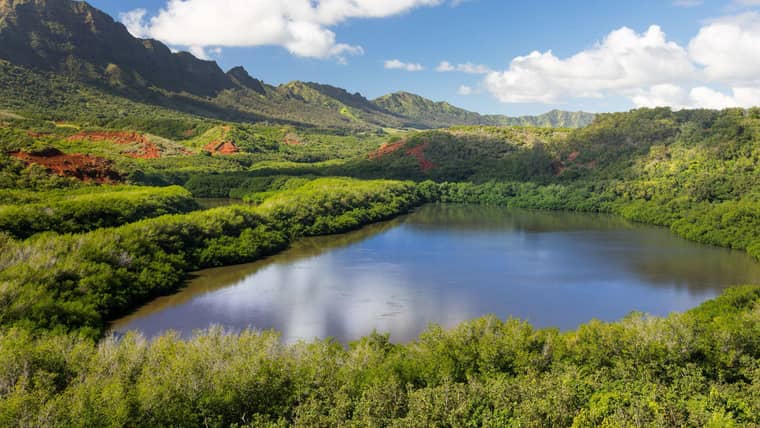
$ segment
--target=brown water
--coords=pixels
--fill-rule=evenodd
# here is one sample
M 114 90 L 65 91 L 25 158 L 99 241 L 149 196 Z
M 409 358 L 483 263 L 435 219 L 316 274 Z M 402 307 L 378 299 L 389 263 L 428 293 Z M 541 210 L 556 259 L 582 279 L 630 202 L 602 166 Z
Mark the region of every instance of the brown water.
M 457 205 L 428 205 L 405 217 L 347 234 L 300 240 L 283 253 L 255 263 L 201 271 L 177 294 L 156 300 L 113 325 L 115 333 L 138 329 L 150 338 L 167 330 L 175 330 L 186 336 L 215 324 L 237 331 L 246 328 L 279 330 L 287 342 L 306 339 L 333 337 L 345 343 L 377 330 L 391 333 L 391 339 L 402 343 L 413 339 L 432 322 L 449 328 L 464 320 L 488 314 L 526 319 L 540 327 L 574 328 L 590 319 L 617 320 L 634 310 L 659 315 L 686 310 L 719 294 L 727 286 L 760 282 L 760 265 L 742 252 L 700 245 L 678 238 L 665 229 L 633 224 L 611 216 L 555 212 L 539 212 L 492 207 Z

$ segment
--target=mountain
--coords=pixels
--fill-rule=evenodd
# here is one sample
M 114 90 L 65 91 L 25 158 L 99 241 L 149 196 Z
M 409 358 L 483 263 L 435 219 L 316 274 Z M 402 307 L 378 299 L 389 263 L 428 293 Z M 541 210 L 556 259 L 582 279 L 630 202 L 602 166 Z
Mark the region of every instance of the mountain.
M 266 95 L 266 90 L 264 84 L 261 80 L 252 77 L 245 68 L 239 66 L 231 69 L 227 72 L 227 76 L 238 85 L 251 90 L 261 95 Z
M 234 84 L 215 62 L 199 60 L 187 52 L 172 53 L 167 46 L 155 40 L 143 40 L 132 37 L 122 24 L 114 21 L 110 16 L 84 2 L 65 0 L 0 0 L 0 57 L 15 64 L 39 70 L 65 74 L 89 82 L 107 82 L 115 86 L 147 87 L 152 86 L 179 93 L 183 92 L 203 96 L 211 95 L 225 89 L 234 88 Z
M 509 117 L 502 115 L 483 115 L 462 109 L 445 102 L 436 102 L 420 96 L 406 92 L 398 92 L 377 98 L 373 102 L 384 109 L 430 128 L 444 127 L 454 125 L 522 126 L 557 127 L 581 127 L 586 126 L 592 122 L 595 115 L 590 113 L 580 112 L 569 112 L 557 110 L 538 116 Z
M 96 110 L 93 103 L 74 102 L 78 93 L 87 92 L 100 99 L 125 99 L 116 104 L 134 102 L 151 105 L 188 114 L 230 121 L 253 122 L 261 121 L 357 131 L 374 131 L 384 128 L 436 128 L 457 125 L 521 125 L 577 127 L 587 124 L 592 116 L 585 113 L 552 112 L 538 117 L 512 118 L 494 115 L 485 116 L 408 93 L 396 93 L 371 101 L 360 94 L 329 85 L 299 81 L 273 86 L 253 77 L 242 67 L 235 67 L 225 73 L 214 61 L 201 60 L 186 52 L 173 52 L 160 41 L 133 37 L 124 25 L 86 2 L 67 0 L 0 0 L 0 61 L 6 61 L 2 68 L 9 71 L 0 74 L 0 108 L 22 108 L 39 111 L 42 105 L 61 117 L 72 114 L 70 106 L 75 103 L 79 115 L 119 116 L 124 110 L 100 101 Z M 46 82 L 48 96 L 44 100 L 31 95 L 30 88 L 19 87 L 18 81 Z M 68 88 L 64 95 L 56 90 L 62 87 Z

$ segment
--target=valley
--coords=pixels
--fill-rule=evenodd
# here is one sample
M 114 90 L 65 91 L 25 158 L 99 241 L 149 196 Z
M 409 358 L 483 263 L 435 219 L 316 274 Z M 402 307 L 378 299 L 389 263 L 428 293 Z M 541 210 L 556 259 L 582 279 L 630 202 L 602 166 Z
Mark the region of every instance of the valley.
M 477 113 L 400 90 L 372 100 L 332 85 L 300 81 L 270 85 L 238 65 L 225 72 L 216 62 L 171 49 L 159 40 L 135 38 L 122 23 L 86 2 L 63 0 L 0 0 L 0 426 L 758 426 L 760 420 L 760 108 L 639 108 L 611 114 L 552 110 L 545 114 L 513 117 Z

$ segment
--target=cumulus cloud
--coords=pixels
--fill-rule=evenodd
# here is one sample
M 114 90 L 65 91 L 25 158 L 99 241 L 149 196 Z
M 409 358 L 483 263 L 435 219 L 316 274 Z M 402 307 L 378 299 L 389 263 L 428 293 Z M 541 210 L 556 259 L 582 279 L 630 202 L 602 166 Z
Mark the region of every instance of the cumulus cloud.
M 677 44 L 666 40 L 665 33 L 657 26 L 651 26 L 644 34 L 638 34 L 628 28 L 622 28 L 611 33 L 600 43 L 592 48 L 565 59 L 559 58 L 549 51 L 543 53 L 535 51 L 528 55 L 513 59 L 507 71 L 490 73 L 485 80 L 485 87 L 503 102 L 537 102 L 550 103 L 576 97 L 601 97 L 612 91 L 625 91 L 682 79 L 694 75 L 696 71 L 685 50 Z
M 381 18 L 403 13 L 418 7 L 440 5 L 446 0 L 208 0 L 168 0 L 167 4 L 154 16 L 148 19 L 145 9 L 137 9 L 120 15 L 121 20 L 133 35 L 140 37 L 151 37 L 171 45 L 190 47 L 197 53 L 205 56 L 207 47 L 245 47 L 267 45 L 282 46 L 297 56 L 316 58 L 339 57 L 364 53 L 360 46 L 337 42 L 335 33 L 329 28 L 352 18 Z
M 700 86 L 688 90 L 673 84 L 661 84 L 642 91 L 632 97 L 632 101 L 636 107 L 658 107 L 667 106 L 676 109 L 698 108 L 719 109 L 738 107 L 746 108 L 758 105 L 760 100 L 760 88 L 745 87 L 731 88 L 731 93 L 727 94 L 706 86 Z
M 415 72 L 424 70 L 424 68 L 421 64 L 415 63 L 406 63 L 401 61 L 397 59 L 393 59 L 391 60 L 386 60 L 384 63 L 384 68 L 389 69 L 405 70 L 406 71 Z
M 493 71 L 488 67 L 484 65 L 476 64 L 469 62 L 461 64 L 454 65 L 447 61 L 443 61 L 436 67 L 436 71 L 441 72 L 451 72 L 456 71 L 471 74 L 487 74 Z
M 474 93 L 474 89 L 470 86 L 465 85 L 461 85 L 458 89 L 457 93 L 460 95 L 467 96 L 471 95 Z
M 748 107 L 760 104 L 760 61 L 757 54 L 760 43 L 760 14 L 753 12 L 727 17 L 705 23 L 686 48 L 668 39 L 660 27 L 652 26 L 644 33 L 638 34 L 627 27 L 613 31 L 602 41 L 591 48 L 566 58 L 559 58 L 550 51 L 536 52 L 514 58 L 506 71 L 489 73 L 484 80 L 484 88 L 504 103 L 559 103 L 570 99 L 621 96 L 629 98 L 634 105 L 640 107 L 669 106 L 676 108 L 709 108 Z
M 134 37 L 145 38 L 149 36 L 149 30 L 144 21 L 148 10 L 140 8 L 124 13 L 120 13 L 119 16 L 120 21 L 125 25 L 128 30 Z
M 689 53 L 696 62 L 703 66 L 708 78 L 714 80 L 737 82 L 760 80 L 760 14 L 753 12 L 736 16 L 724 18 L 710 22 L 700 29 L 697 35 L 689 44 Z

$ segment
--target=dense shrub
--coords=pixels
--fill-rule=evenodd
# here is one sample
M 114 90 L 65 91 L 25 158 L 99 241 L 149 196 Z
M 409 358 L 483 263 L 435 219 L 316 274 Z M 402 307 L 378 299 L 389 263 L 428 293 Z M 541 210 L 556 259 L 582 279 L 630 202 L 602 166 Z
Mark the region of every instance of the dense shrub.
M 133 308 L 151 297 L 170 292 L 180 286 L 187 272 L 196 269 L 251 261 L 281 249 L 296 237 L 340 232 L 406 212 L 420 201 L 415 186 L 410 183 L 386 181 L 363 182 L 347 179 L 319 179 L 294 190 L 275 195 L 258 207 L 236 206 L 148 219 L 116 228 L 103 228 L 84 234 L 42 234 L 25 241 L 10 241 L 5 244 L 0 259 L 0 325 L 19 325 L 35 329 L 59 331 L 73 330 L 96 335 L 101 332 L 105 322 Z
M 50 231 L 61 233 L 77 233 L 105 227 L 112 227 L 144 219 L 168 214 L 188 212 L 198 208 L 190 193 L 180 187 L 159 188 L 137 187 L 126 187 L 104 188 L 87 187 L 78 191 L 60 192 L 42 192 L 34 193 L 24 192 L 22 196 L 15 192 L 0 192 L 0 197 L 7 199 L 24 199 L 34 202 L 9 205 L 0 205 L 0 230 L 11 234 L 19 238 L 25 238 L 39 232 Z
M 760 287 L 739 287 L 687 313 L 657 319 L 636 314 L 614 323 L 593 321 L 574 331 L 537 330 L 524 322 L 487 317 L 466 322 L 448 332 L 433 325 L 416 341 L 406 345 L 392 344 L 387 336 L 374 334 L 344 347 L 330 340 L 283 346 L 275 332 L 228 334 L 216 328 L 185 341 L 170 333 L 149 342 L 136 334 L 97 342 L 72 335 L 33 335 L 17 327 L 0 331 L 0 424 L 4 426 L 378 426 L 578 426 L 755 426 L 760 423 L 760 366 L 757 359 L 760 354 Z

